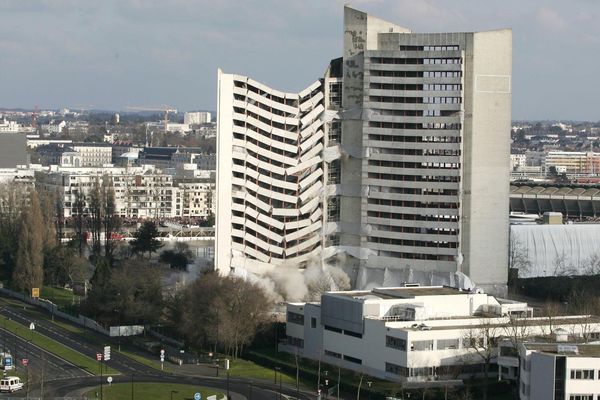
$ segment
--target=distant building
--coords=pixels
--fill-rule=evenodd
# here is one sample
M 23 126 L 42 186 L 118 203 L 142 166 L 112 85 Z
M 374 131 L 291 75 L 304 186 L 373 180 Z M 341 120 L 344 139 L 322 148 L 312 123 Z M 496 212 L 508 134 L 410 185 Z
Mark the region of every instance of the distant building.
M 461 291 L 450 287 L 431 286 L 427 287 L 402 287 L 376 288 L 366 291 L 331 292 L 322 294 L 320 302 L 287 303 L 286 344 L 281 345 L 280 349 L 301 356 L 383 379 L 397 381 L 430 382 L 482 375 L 484 361 L 477 351 L 489 352 L 495 365 L 497 352 L 497 341 L 502 337 L 510 337 L 515 326 L 519 326 L 523 336 L 538 336 L 562 328 L 573 337 L 588 335 L 600 336 L 600 317 L 563 316 L 552 319 L 532 316 L 533 309 L 525 303 L 498 298 L 478 291 Z M 586 325 L 581 324 L 586 317 Z
M 45 166 L 56 165 L 78 167 L 99 167 L 112 163 L 112 145 L 107 143 L 73 143 L 69 145 L 52 144 L 38 147 L 37 152 L 40 157 L 40 162 Z
M 0 168 L 15 168 L 19 165 L 25 165 L 29 164 L 29 156 L 27 152 L 27 138 L 25 134 L 19 133 L 4 133 L 0 135 Z
M 547 174 L 552 172 L 553 170 L 558 173 L 575 174 L 581 174 L 600 175 L 600 153 L 588 152 L 551 151 L 547 153 L 544 162 L 544 169 Z
M 66 127 L 67 123 L 64 121 L 56 122 L 52 121 L 51 123 L 41 125 L 41 129 L 43 133 L 50 135 L 54 135 L 61 134 L 64 128 Z
M 7 133 L 16 133 L 20 132 L 21 128 L 21 125 L 14 121 L 6 120 L 4 117 L 0 122 L 0 134 Z
M 186 112 L 184 115 L 184 124 L 193 125 L 206 124 L 211 122 L 211 116 L 210 112 Z

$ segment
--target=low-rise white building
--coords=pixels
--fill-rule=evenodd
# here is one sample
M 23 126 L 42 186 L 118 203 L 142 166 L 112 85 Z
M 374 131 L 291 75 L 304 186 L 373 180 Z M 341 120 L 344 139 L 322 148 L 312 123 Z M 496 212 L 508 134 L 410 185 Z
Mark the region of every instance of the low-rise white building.
M 554 321 L 532 317 L 532 308 L 525 303 L 496 298 L 480 291 L 470 292 L 448 287 L 418 287 L 377 288 L 367 291 L 328 292 L 322 295 L 320 303 L 287 303 L 287 343 L 280 346 L 284 350 L 305 357 L 350 369 L 383 379 L 399 381 L 445 380 L 481 374 L 486 364 L 484 354 L 495 362 L 497 350 L 496 345 L 498 338 L 515 334 L 514 321 L 518 320 L 519 332 L 524 336 L 546 334 L 551 323 L 553 329 L 562 328 L 576 335 L 582 331 L 580 316 L 562 317 Z M 600 332 L 600 321 L 594 321 L 588 328 L 595 332 Z
M 514 349 L 512 342 L 508 341 L 500 342 L 498 363 L 500 367 L 501 378 L 519 380 L 519 399 L 524 400 L 595 400 L 600 399 L 600 343 L 572 343 L 564 342 L 550 343 L 546 341 L 538 342 L 523 342 L 518 344 L 518 351 Z
M 210 123 L 211 121 L 211 116 L 210 112 L 186 112 L 184 115 L 184 124 L 192 125 L 205 124 Z

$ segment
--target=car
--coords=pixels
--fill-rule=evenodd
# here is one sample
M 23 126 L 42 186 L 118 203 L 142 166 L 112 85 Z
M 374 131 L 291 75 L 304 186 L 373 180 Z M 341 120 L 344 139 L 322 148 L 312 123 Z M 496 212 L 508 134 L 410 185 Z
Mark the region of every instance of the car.
M 420 324 L 418 327 L 419 330 L 424 331 L 430 331 L 431 329 L 431 327 L 424 324 Z
M 20 390 L 23 388 L 23 384 L 20 379 L 19 377 L 14 376 L 10 376 L 8 377 L 2 378 L 0 381 L 0 392 L 8 392 L 12 393 L 12 392 Z

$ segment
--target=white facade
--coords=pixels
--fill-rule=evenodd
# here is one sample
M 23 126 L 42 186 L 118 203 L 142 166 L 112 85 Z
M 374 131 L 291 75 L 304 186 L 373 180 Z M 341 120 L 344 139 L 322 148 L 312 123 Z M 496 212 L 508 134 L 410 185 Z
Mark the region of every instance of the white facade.
M 400 381 L 407 380 L 442 380 L 454 376 L 481 374 L 484 361 L 474 348 L 476 342 L 481 352 L 489 351 L 495 364 L 497 350 L 495 344 L 498 338 L 511 335 L 513 331 L 511 321 L 519 320 L 523 327 L 520 331 L 524 336 L 550 333 L 548 318 L 532 317 L 532 309 L 524 303 L 501 299 L 479 292 L 467 292 L 447 287 L 402 287 L 398 288 L 378 288 L 368 291 L 334 292 L 323 294 L 320 303 L 287 303 L 287 344 L 280 347 L 284 350 L 301 356 L 365 373 L 378 378 Z M 576 335 L 583 331 L 582 317 L 573 316 L 554 319 L 552 329 L 562 328 Z M 600 333 L 600 321 L 595 321 L 587 326 L 588 331 Z M 486 335 L 490 342 L 484 346 Z
M 500 353 L 506 355 L 499 357 L 498 361 L 503 378 L 518 380 L 519 386 L 519 399 L 524 400 L 597 400 L 600 396 L 600 344 L 589 343 L 547 342 L 524 342 L 518 344 L 518 352 L 513 351 L 511 342 L 500 343 Z M 521 369 L 518 375 L 516 369 Z M 600 338 L 596 333 L 595 339 Z
M 205 124 L 210 123 L 211 121 L 211 116 L 210 112 L 186 112 L 184 115 L 184 124 L 192 125 Z
M 507 275 L 509 162 L 511 91 L 511 30 L 471 33 L 420 34 L 347 7 L 344 13 L 344 57 L 331 61 L 321 85 L 300 93 L 300 104 L 294 102 L 298 95 L 279 92 L 244 77 L 219 73 L 218 148 L 219 194 L 217 220 L 216 267 L 226 273 L 232 268 L 243 268 L 255 273 L 283 262 L 303 268 L 302 258 L 288 254 L 289 243 L 324 260 L 338 253 L 345 254 L 345 269 L 356 288 L 402 283 L 404 276 L 443 272 L 449 277 L 457 271 L 468 275 L 477 285 L 501 293 L 506 290 Z M 284 213 L 268 199 L 286 201 L 285 209 L 305 205 L 307 200 L 316 202 L 307 227 L 305 217 L 297 226 L 311 234 L 288 234 L 290 226 L 283 221 L 271 222 L 275 212 Z M 318 182 L 317 196 L 303 195 L 299 203 L 294 197 L 305 189 L 295 190 L 287 179 L 306 173 L 292 166 L 303 153 L 321 161 L 311 166 L 309 185 Z M 263 195 L 249 195 L 249 178 L 266 187 Z M 246 224 L 247 208 L 255 208 L 254 217 L 266 232 Z M 239 206 L 242 220 L 233 223 L 230 210 Z M 239 194 L 239 202 L 232 207 L 231 197 Z M 291 224 L 294 217 L 291 211 L 285 211 Z M 302 129 L 300 138 L 295 137 L 297 125 Z M 243 163 L 236 167 L 236 152 Z M 279 193 L 274 198 L 267 191 Z
M 218 128 L 217 143 L 217 187 L 216 266 L 223 274 L 238 269 L 260 274 L 282 264 L 301 264 L 312 258 L 321 247 L 323 171 L 323 122 L 320 117 L 324 109 L 321 83 L 317 81 L 299 93 L 282 93 L 243 76 L 224 74 L 219 70 Z
M 183 183 L 175 182 L 172 176 L 150 166 L 121 168 L 116 167 L 96 168 L 55 168 L 48 171 L 40 171 L 35 173 L 37 186 L 52 193 L 57 193 L 61 194 L 65 219 L 75 215 L 75 204 L 81 192 L 86 200 L 97 180 L 101 186 L 104 183 L 113 188 L 115 194 L 116 212 L 119 216 L 127 218 L 150 218 L 154 219 L 178 217 L 205 217 L 214 213 L 213 202 L 214 183 L 190 181 Z M 87 213 L 87 205 L 83 212 Z
M 3 118 L 1 122 L 0 120 L 0 133 L 17 133 L 21 131 L 21 125 L 16 122 L 17 121 L 12 121 L 4 119 Z

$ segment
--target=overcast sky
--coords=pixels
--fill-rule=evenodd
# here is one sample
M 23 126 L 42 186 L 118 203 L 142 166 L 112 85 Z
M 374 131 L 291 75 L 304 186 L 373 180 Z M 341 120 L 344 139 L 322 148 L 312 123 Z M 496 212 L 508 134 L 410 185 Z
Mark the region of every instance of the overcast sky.
M 228 72 L 246 75 L 281 90 L 298 91 L 321 76 L 329 60 L 341 56 L 343 1 L 336 0 L 0 0 L 0 107 L 48 108 L 77 107 L 118 110 L 130 105 L 171 105 L 181 110 L 216 109 L 216 71 L 219 66 Z M 600 120 L 600 0 L 361 0 L 348 2 L 354 7 L 418 32 L 471 31 L 510 27 L 513 31 L 513 119 L 555 119 Z

